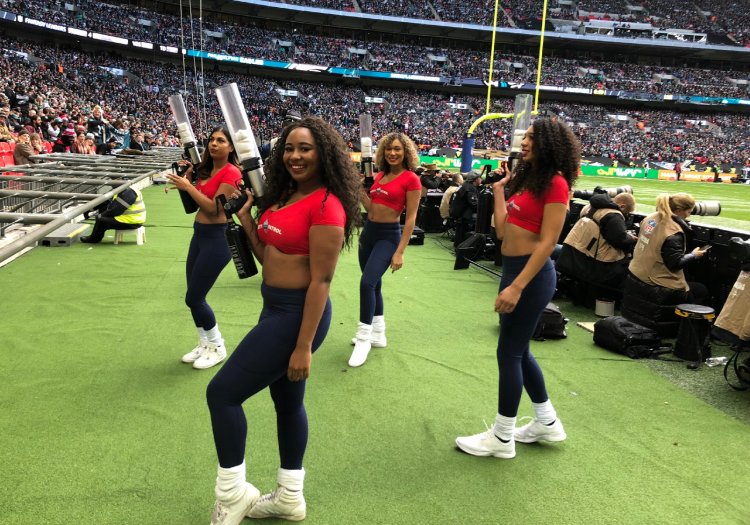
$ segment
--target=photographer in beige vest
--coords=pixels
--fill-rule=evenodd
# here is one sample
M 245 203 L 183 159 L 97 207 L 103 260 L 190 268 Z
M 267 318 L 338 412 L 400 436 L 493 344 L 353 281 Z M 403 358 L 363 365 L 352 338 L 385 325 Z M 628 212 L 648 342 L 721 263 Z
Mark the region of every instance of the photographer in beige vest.
M 702 303 L 708 296 L 708 289 L 702 283 L 687 283 L 683 269 L 694 261 L 704 256 L 709 247 L 696 247 L 690 253 L 686 253 L 688 242 L 691 235 L 691 228 L 686 221 L 695 206 L 695 199 L 688 193 L 677 193 L 671 196 L 665 193 L 657 197 L 656 212 L 644 218 L 641 223 L 638 239 L 629 268 L 630 274 L 644 284 L 656 287 L 664 288 L 664 304 L 693 303 Z
M 714 331 L 721 330 L 728 332 L 733 336 L 726 339 L 722 337 L 722 339 L 733 341 L 735 343 L 742 343 L 746 346 L 750 345 L 750 271 L 745 270 L 740 273 L 730 292 L 724 305 L 719 315 L 714 324 Z
M 631 193 L 621 193 L 612 198 L 606 193 L 597 193 L 590 198 L 590 204 L 583 209 L 580 217 L 564 240 L 560 254 L 556 261 L 556 267 L 560 272 L 578 280 L 621 291 L 623 281 L 627 273 L 629 257 L 636 243 L 636 237 L 627 231 L 627 217 L 635 209 L 635 200 Z

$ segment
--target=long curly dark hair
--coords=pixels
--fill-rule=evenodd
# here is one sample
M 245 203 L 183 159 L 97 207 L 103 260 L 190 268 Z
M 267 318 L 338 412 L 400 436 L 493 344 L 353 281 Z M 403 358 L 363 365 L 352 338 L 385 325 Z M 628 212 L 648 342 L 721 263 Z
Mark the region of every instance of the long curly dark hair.
M 207 146 L 203 153 L 203 157 L 200 163 L 195 166 L 195 172 L 198 178 L 202 180 L 210 178 L 214 165 L 213 159 L 209 153 Z M 217 126 L 211 130 L 208 141 L 217 132 L 221 132 L 227 139 L 227 140 L 233 149 L 229 152 L 228 159 L 228 163 L 239 167 L 238 159 L 229 130 L 223 126 Z
M 419 165 L 420 161 L 417 148 L 413 141 L 405 134 L 398 132 L 393 132 L 386 135 L 379 140 L 374 160 L 375 165 L 386 175 L 390 172 L 390 166 L 385 159 L 385 153 L 387 148 L 396 140 L 400 141 L 404 149 L 404 155 L 403 166 L 405 169 L 414 172 Z
M 350 246 L 352 233 L 362 222 L 360 207 L 360 195 L 362 184 L 358 171 L 349 154 L 347 146 L 340 134 L 329 123 L 318 117 L 306 117 L 301 120 L 291 123 L 283 129 L 270 154 L 264 170 L 267 181 L 267 192 L 259 203 L 258 216 L 270 206 L 286 199 L 297 190 L 297 184 L 288 171 L 283 160 L 284 150 L 287 138 L 290 132 L 298 128 L 307 128 L 313 135 L 321 169 L 321 182 L 327 189 L 327 194 L 334 194 L 341 202 L 346 214 L 344 246 Z
M 581 156 L 581 149 L 580 142 L 570 128 L 560 119 L 541 118 L 533 121 L 533 134 L 532 157 L 531 161 L 520 161 L 515 170 L 513 177 L 508 184 L 508 191 L 513 194 L 527 189 L 535 198 L 541 198 L 550 185 L 552 177 L 559 172 L 567 180 L 569 188 L 572 188 L 578 176 Z

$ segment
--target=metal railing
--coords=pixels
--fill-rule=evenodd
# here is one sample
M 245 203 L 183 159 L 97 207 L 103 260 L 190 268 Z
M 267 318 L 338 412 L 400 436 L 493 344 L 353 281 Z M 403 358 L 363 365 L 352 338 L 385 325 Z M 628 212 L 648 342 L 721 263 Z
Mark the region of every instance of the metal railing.
M 35 156 L 31 159 L 42 163 L 4 167 L 0 176 L 0 263 L 37 242 L 64 224 L 77 221 L 86 212 L 113 198 L 117 193 L 130 186 L 140 188 L 150 185 L 154 178 L 171 169 L 172 163 L 180 158 L 182 150 L 177 148 L 161 148 L 139 155 L 101 156 L 57 153 Z M 8 234 L 20 228 L 30 229 L 25 235 L 12 238 Z

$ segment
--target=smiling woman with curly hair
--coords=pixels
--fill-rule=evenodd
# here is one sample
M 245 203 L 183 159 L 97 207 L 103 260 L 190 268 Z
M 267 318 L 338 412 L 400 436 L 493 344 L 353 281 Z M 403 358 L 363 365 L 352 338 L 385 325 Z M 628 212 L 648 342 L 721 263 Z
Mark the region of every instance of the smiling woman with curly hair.
M 303 402 L 306 382 L 310 372 L 313 352 L 323 343 L 330 325 L 332 312 L 329 291 L 340 252 L 349 243 L 354 230 L 361 220 L 359 203 L 360 179 L 342 138 L 329 124 L 317 117 L 308 117 L 286 126 L 273 149 L 265 170 L 268 187 L 255 218 L 251 215 L 252 194 L 237 214 L 256 256 L 263 266 L 261 291 L 264 305 L 258 320 L 208 386 L 207 398 L 219 462 L 213 525 L 237 525 L 247 516 L 254 518 L 274 517 L 292 520 L 305 519 L 306 505 L 302 492 L 304 478 L 303 459 L 307 443 L 308 421 Z M 245 481 L 245 448 L 247 426 L 242 403 L 267 387 L 270 391 L 277 415 L 277 432 L 280 460 L 276 489 L 262 497 L 254 486 Z
M 381 170 L 375 177 L 371 188 L 363 194 L 363 203 L 369 215 L 359 240 L 359 262 L 362 273 L 360 284 L 360 316 L 356 334 L 352 341 L 354 348 L 348 363 L 351 367 L 358 367 L 365 363 L 372 346 L 381 347 L 386 346 L 383 296 L 381 291 L 382 277 L 390 266 L 392 273 L 402 268 L 404 263 L 404 254 L 415 225 L 422 187 L 420 180 L 414 171 L 419 163 L 417 149 L 412 140 L 402 133 L 395 132 L 385 136 L 379 141 L 374 161 Z M 405 209 L 406 215 L 403 232 L 400 228 L 400 216 Z
M 580 144 L 568 126 L 558 119 L 537 119 L 527 130 L 521 145 L 521 158 L 513 177 L 505 166 L 503 179 L 493 184 L 495 229 L 498 239 L 503 239 L 501 248 L 503 272 L 494 308 L 501 316 L 501 329 L 496 352 L 500 378 L 498 408 L 494 425 L 484 433 L 456 438 L 456 446 L 471 455 L 510 458 L 515 457 L 515 442 L 562 441 L 567 437 L 547 394 L 543 373 L 530 351 L 530 341 L 544 308 L 552 298 L 556 285 L 556 273 L 550 257 L 560 236 L 566 216 L 570 188 L 577 177 L 580 160 Z M 524 387 L 530 396 L 535 415 L 531 422 L 519 428 L 515 428 L 516 417 Z M 511 196 L 505 201 L 506 184 Z

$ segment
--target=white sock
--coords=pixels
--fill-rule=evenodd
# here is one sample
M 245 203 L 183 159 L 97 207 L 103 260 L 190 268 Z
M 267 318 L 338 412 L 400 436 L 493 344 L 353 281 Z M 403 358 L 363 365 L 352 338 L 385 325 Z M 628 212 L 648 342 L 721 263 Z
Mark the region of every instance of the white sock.
M 218 324 L 211 328 L 205 331 L 208 341 L 217 345 L 222 345 L 223 341 L 222 336 L 218 328 Z
M 217 474 L 215 492 L 216 498 L 225 502 L 230 502 L 235 500 L 243 494 L 245 490 L 246 472 L 244 460 L 240 465 L 228 468 L 222 468 L 220 465 L 217 470 Z
M 305 469 L 293 470 L 279 468 L 277 475 L 277 483 L 288 490 L 298 492 L 302 492 L 305 474 Z
M 202 327 L 197 327 L 197 330 L 199 338 L 200 343 L 203 345 L 208 342 L 208 340 L 206 332 Z
M 385 322 L 384 317 L 385 316 L 382 315 L 378 316 L 374 316 L 372 322 L 373 332 L 384 332 L 385 330 Z
M 510 441 L 513 437 L 513 432 L 515 427 L 516 417 L 507 417 L 498 413 L 493 428 L 494 433 L 497 437 L 506 442 Z
M 543 403 L 531 403 L 535 414 L 535 418 L 542 424 L 549 425 L 553 423 L 557 419 L 557 415 L 555 410 L 549 399 Z

